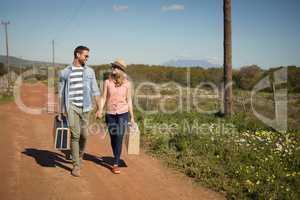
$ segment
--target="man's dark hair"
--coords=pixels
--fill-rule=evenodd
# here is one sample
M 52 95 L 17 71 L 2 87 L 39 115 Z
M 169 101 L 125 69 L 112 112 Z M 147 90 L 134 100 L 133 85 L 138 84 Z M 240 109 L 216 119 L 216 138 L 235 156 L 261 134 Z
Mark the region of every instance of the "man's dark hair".
M 89 48 L 85 46 L 77 46 L 74 50 L 74 58 L 76 58 L 76 54 L 79 53 L 83 53 L 81 52 L 85 50 L 89 51 Z

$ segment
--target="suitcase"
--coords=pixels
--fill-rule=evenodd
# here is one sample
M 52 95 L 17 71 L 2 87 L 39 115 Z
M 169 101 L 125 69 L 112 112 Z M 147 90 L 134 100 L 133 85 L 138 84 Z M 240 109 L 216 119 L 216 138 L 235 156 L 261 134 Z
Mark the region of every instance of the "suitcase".
M 128 125 L 125 137 L 125 141 L 127 149 L 127 153 L 129 154 L 138 155 L 140 150 L 140 132 L 137 123 L 131 124 L 132 123 L 128 123 Z
M 66 116 L 63 116 L 61 121 L 58 120 L 58 116 L 55 116 L 54 123 L 54 148 L 58 150 L 69 150 L 70 148 L 70 130 L 68 125 L 68 121 Z

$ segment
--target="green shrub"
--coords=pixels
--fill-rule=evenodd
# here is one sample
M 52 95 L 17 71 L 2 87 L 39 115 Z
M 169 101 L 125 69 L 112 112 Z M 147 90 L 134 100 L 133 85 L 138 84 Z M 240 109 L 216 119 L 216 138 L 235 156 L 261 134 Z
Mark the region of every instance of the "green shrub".
M 193 113 L 160 114 L 150 115 L 144 118 L 150 118 L 152 123 L 176 123 L 181 124 L 184 118 L 188 123 L 192 123 L 194 119 L 198 119 L 202 122 L 208 124 L 207 129 L 201 129 L 200 131 L 190 130 L 178 129 L 171 134 L 167 134 L 162 131 L 156 132 L 149 130 L 144 130 L 143 138 L 148 142 L 146 147 L 151 153 L 164 159 L 167 164 L 176 168 L 203 185 L 207 186 L 218 191 L 225 191 L 228 199 L 300 199 L 299 187 L 300 183 L 300 138 L 299 131 L 290 131 L 285 134 L 274 131 L 253 120 L 249 119 L 244 115 L 236 115 L 229 119 L 222 119 L 217 117 Z M 227 123 L 231 123 L 236 125 L 230 129 L 224 131 L 220 131 L 220 125 Z

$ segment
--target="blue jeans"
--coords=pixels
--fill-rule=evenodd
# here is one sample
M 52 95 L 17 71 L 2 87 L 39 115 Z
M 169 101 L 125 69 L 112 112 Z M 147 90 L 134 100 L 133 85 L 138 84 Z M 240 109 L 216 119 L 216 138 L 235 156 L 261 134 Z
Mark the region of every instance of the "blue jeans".
M 129 114 L 127 111 L 126 113 L 118 114 L 110 114 L 106 113 L 105 116 L 105 121 L 107 125 L 110 136 L 112 149 L 114 157 L 114 165 L 119 165 L 120 158 L 122 150 L 122 143 L 124 134 L 127 127 L 128 122 Z

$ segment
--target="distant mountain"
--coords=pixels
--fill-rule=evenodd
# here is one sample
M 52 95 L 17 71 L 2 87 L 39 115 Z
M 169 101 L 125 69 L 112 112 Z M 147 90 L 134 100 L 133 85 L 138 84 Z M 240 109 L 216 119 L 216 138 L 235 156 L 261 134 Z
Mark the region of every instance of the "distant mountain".
M 207 68 L 216 67 L 220 67 L 221 65 L 214 63 L 211 62 L 211 61 L 203 59 L 179 59 L 175 60 L 171 60 L 167 62 L 166 62 L 162 64 L 168 66 L 181 67 L 200 67 Z
M 11 56 L 9 56 L 9 61 L 10 65 L 12 65 L 16 67 L 24 67 L 35 64 L 46 65 L 44 66 L 48 65 L 52 65 L 53 64 L 49 62 L 35 61 L 23 59 L 17 57 Z M 6 56 L 2 55 L 0 55 L 0 63 L 6 63 Z M 59 65 L 64 65 L 62 64 L 56 64 Z

